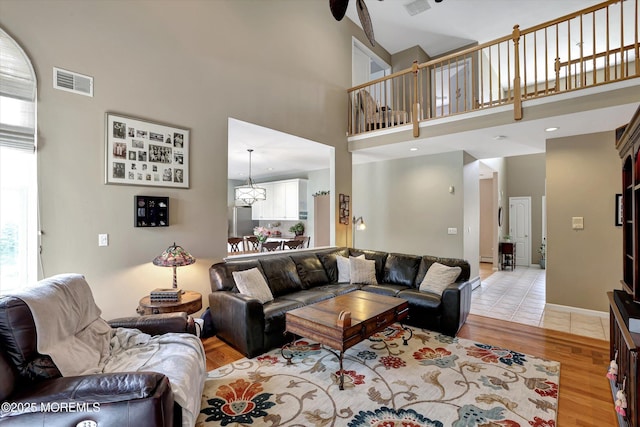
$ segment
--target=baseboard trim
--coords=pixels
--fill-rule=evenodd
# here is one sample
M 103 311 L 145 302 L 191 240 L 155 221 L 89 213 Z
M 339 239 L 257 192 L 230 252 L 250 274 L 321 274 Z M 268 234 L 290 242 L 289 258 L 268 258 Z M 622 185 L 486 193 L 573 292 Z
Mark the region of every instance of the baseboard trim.
M 472 291 L 479 287 L 481 285 L 480 276 L 478 276 L 474 278 L 469 280 L 469 283 L 470 281 L 472 287 Z
M 589 316 L 594 316 L 602 318 L 608 318 L 610 313 L 600 311 L 587 309 L 576 307 L 555 304 L 547 303 L 545 305 L 545 310 L 548 309 L 557 311 L 588 315 Z

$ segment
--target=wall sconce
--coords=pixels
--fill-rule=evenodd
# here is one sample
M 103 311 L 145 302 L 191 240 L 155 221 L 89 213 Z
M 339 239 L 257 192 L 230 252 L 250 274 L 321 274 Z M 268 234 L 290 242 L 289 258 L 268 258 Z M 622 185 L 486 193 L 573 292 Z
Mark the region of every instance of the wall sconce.
M 361 231 L 366 229 L 366 225 L 364 221 L 362 216 L 358 217 L 353 217 L 353 223 L 352 221 L 353 226 L 352 237 L 352 244 L 355 249 L 355 231 Z

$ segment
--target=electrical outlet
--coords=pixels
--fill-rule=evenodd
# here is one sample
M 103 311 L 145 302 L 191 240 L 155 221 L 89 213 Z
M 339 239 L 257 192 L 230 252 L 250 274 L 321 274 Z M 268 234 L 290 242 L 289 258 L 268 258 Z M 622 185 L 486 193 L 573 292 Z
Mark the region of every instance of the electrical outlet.
M 108 246 L 109 243 L 108 234 L 99 234 L 98 237 L 98 246 Z
M 449 235 L 453 235 L 457 234 L 457 228 L 448 228 L 448 233 Z

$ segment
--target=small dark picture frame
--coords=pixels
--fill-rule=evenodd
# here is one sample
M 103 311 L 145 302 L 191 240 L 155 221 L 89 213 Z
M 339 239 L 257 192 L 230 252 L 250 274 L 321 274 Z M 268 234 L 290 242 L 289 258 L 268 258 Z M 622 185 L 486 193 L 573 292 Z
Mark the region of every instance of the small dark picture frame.
M 623 224 L 623 203 L 622 194 L 616 194 L 615 199 L 616 200 L 615 205 L 615 226 L 622 226 Z

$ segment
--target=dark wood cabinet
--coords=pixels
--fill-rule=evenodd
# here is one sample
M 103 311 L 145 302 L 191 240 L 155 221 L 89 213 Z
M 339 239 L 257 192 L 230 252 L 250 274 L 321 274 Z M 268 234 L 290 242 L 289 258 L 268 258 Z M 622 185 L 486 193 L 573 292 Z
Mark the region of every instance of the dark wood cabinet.
M 630 333 L 625 319 L 628 319 L 628 314 L 625 309 L 624 298 L 628 299 L 628 303 L 635 304 L 628 293 L 622 290 L 608 292 L 610 311 L 610 347 L 611 359 L 615 359 L 618 366 L 617 380 L 609 380 L 612 393 L 612 398 L 615 403 L 617 391 L 624 387 L 627 402 L 626 417 L 618 416 L 619 427 L 638 426 L 638 352 L 640 341 L 640 334 Z
M 515 270 L 516 250 L 516 245 L 512 242 L 499 242 L 499 257 L 501 270 L 505 270 L 506 268 L 510 268 L 511 270 Z
M 610 305 L 610 355 L 618 364 L 617 380 L 610 380 L 613 399 L 615 401 L 617 391 L 624 387 L 627 402 L 626 417 L 618 416 L 619 426 L 639 427 L 638 410 L 640 406 L 638 400 L 639 394 L 638 367 L 638 350 L 640 346 L 640 334 L 629 332 L 629 317 L 639 317 L 640 307 L 640 248 L 639 243 L 640 231 L 639 227 L 640 221 L 640 109 L 639 107 L 629 124 L 616 130 L 616 147 L 622 160 L 622 214 L 623 248 L 622 252 L 623 276 L 621 280 L 622 290 L 616 290 L 608 293 Z
M 635 301 L 640 301 L 639 243 L 640 205 L 640 107 L 634 115 L 630 123 L 616 130 L 616 146 L 622 160 L 622 205 L 623 219 L 622 223 L 623 231 L 623 277 L 621 281 L 623 288 L 630 293 Z

